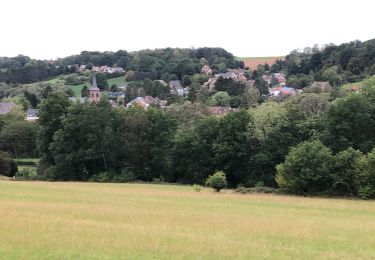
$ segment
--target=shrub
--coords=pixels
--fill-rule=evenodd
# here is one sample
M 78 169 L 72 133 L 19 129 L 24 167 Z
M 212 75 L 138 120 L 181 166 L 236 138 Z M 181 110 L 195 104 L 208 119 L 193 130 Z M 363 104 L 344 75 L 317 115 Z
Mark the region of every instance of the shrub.
M 194 183 L 193 188 L 195 192 L 200 192 L 202 188 L 200 185 L 196 184 L 195 185 Z
M 259 193 L 265 194 L 276 193 L 280 193 L 279 190 L 276 189 L 271 187 L 264 187 L 266 186 L 260 187 L 256 187 L 248 188 L 241 186 L 240 187 L 236 187 L 238 188 L 234 191 L 244 194 Z
M 219 171 L 211 175 L 207 178 L 206 184 L 214 189 L 218 192 L 221 192 L 219 191 L 227 186 L 227 182 L 225 173 L 223 171 Z
M 47 180 L 56 180 L 60 178 L 59 170 L 56 166 L 53 166 L 49 167 L 45 169 L 41 169 L 43 173 Z
M 299 144 L 291 149 L 289 153 L 286 157 L 285 162 L 276 166 L 277 172 L 276 180 L 280 187 L 286 190 L 286 191 L 298 194 L 319 194 L 327 192 L 331 186 L 330 169 L 333 159 L 331 150 L 325 146 L 319 141 L 307 141 Z
M 364 186 L 360 186 L 358 189 L 358 197 L 361 199 L 369 199 L 374 197 L 374 190 L 368 185 Z
M 12 171 L 12 161 L 13 161 L 9 154 L 5 152 L 1 151 L 0 152 L 0 175 L 2 175 L 10 177 L 14 176 L 13 172 Z
M 368 156 L 363 157 L 359 164 L 358 171 L 356 178 L 357 191 L 360 198 L 373 198 L 375 195 L 375 147 L 371 152 L 366 155 Z
M 96 174 L 95 174 L 90 177 L 89 181 L 94 182 L 110 182 L 111 180 L 110 174 L 107 172 L 101 172 Z
M 132 182 L 136 180 L 137 179 L 137 175 L 132 171 L 126 168 L 122 170 L 120 174 L 116 175 L 112 178 L 112 181 L 118 183 Z

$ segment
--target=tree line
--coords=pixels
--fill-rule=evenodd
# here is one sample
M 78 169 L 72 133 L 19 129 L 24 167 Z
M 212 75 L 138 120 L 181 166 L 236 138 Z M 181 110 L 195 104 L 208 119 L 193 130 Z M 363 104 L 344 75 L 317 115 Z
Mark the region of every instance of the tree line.
M 229 68 L 244 68 L 243 62 L 237 60 L 232 54 L 221 48 L 200 48 L 196 49 L 164 48 L 165 49 L 147 50 L 128 52 L 124 50 L 113 52 L 83 51 L 79 54 L 51 61 L 32 59 L 28 56 L 20 55 L 16 57 L 0 57 L 0 82 L 4 82 L 8 84 L 27 83 L 31 83 L 40 81 L 64 74 L 76 73 L 79 65 L 85 65 L 89 68 L 93 66 L 100 66 L 104 65 L 121 67 L 127 71 L 129 70 L 134 71 L 136 75 L 136 79 L 141 80 L 146 78 L 170 80 L 171 79 L 182 79 L 184 75 L 193 75 L 200 72 L 202 65 L 207 63 L 212 66 L 215 72 L 224 72 Z
M 306 87 L 314 81 L 329 81 L 332 86 L 339 86 L 344 83 L 362 81 L 365 77 L 375 75 L 375 38 L 364 42 L 358 41 L 354 41 L 336 46 L 332 44 L 327 45 L 322 48 L 315 46 L 311 48 L 305 48 L 302 50 L 296 50 L 287 55 L 284 61 L 280 60 L 271 66 L 271 70 L 276 72 L 282 69 L 288 76 L 288 85 L 300 88 Z

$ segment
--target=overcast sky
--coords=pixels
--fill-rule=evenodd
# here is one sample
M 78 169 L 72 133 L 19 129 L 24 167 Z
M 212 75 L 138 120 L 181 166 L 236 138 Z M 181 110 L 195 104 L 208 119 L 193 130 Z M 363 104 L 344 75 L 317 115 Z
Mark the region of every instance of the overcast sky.
M 199 0 L 138 0 L 134 1 L 114 0 L 58 0 L 0 0 L 0 56 L 14 56 L 22 54 L 41 59 L 52 59 L 79 53 L 84 50 L 115 51 L 122 49 L 129 51 L 169 47 L 222 47 L 239 57 L 285 55 L 294 49 L 320 44 L 333 43 L 338 44 L 357 39 L 364 41 L 375 37 L 374 20 L 375 1 L 371 0 L 340 1 L 326 0 L 270 0 L 266 1 L 260 0 L 203 1 Z

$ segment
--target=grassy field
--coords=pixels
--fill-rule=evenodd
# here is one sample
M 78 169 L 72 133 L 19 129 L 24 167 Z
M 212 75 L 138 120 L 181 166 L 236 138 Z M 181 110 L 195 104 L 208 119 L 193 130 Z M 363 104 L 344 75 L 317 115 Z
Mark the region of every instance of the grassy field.
M 350 91 L 352 88 L 352 87 L 356 88 L 361 89 L 363 85 L 363 81 L 359 82 L 353 83 L 348 83 L 341 86 L 341 89 L 346 91 Z
M 339 200 L 268 195 L 243 195 L 225 191 L 219 194 L 205 188 L 199 193 L 186 186 L 134 184 L 114 184 L 0 181 L 0 258 L 5 259 L 375 259 L 375 202 L 369 201 Z
M 277 59 L 285 59 L 285 57 L 283 56 L 275 56 L 273 57 L 249 57 L 237 58 L 240 60 L 244 61 L 246 67 L 248 67 L 252 70 L 256 69 L 259 64 L 263 64 L 268 63 L 268 65 L 270 65 L 274 64 Z

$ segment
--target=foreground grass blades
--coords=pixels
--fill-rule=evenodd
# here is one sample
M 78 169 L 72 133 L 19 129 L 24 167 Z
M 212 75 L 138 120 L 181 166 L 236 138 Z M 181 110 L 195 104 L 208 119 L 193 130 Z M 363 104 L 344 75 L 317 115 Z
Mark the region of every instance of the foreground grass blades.
M 130 184 L 62 183 L 0 181 L 0 259 L 182 259 L 353 259 L 375 259 L 375 201 L 338 200 L 268 195 L 243 195 L 224 190 L 219 194 L 209 189 L 203 189 L 198 193 L 188 186 Z

